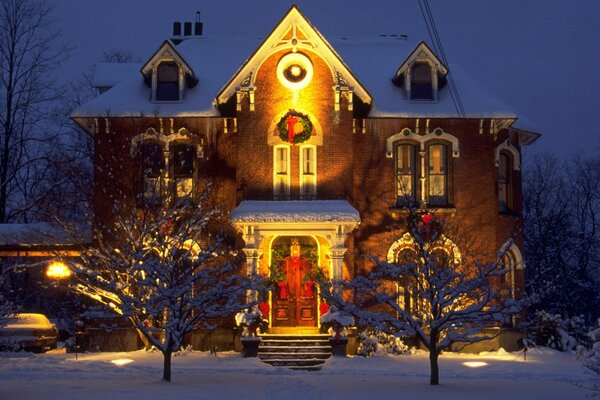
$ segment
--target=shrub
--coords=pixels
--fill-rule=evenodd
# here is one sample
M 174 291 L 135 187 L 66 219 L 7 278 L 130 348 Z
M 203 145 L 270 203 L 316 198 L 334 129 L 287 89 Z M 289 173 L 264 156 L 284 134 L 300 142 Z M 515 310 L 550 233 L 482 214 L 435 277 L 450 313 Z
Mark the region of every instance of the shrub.
M 391 334 L 376 330 L 372 328 L 368 328 L 359 334 L 360 343 L 357 354 L 364 357 L 370 357 L 374 355 L 379 356 L 390 354 L 404 354 L 409 351 L 408 347 L 403 343 L 401 339 Z

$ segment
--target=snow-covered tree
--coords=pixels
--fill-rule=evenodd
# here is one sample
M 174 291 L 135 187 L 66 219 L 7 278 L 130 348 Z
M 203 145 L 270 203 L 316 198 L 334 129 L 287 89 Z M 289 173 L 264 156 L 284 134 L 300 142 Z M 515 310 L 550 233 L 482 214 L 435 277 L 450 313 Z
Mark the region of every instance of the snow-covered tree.
M 400 255 L 392 262 L 374 257 L 375 269 L 368 275 L 359 276 L 350 281 L 321 281 L 322 294 L 330 304 L 336 305 L 340 311 L 353 315 L 363 324 L 373 326 L 378 329 L 416 337 L 429 352 L 430 368 L 430 384 L 439 385 L 439 374 L 438 357 L 443 350 L 461 348 L 469 344 L 492 338 L 484 329 L 499 326 L 508 321 L 511 315 L 522 309 L 521 302 L 506 296 L 501 296 L 498 283 L 503 275 L 509 272 L 502 263 L 502 250 L 494 262 L 484 263 L 464 259 L 453 250 L 447 238 L 442 234 L 443 224 L 427 213 L 413 213 L 407 220 L 407 229 L 411 239 L 411 244 L 406 254 Z M 401 286 L 404 292 L 401 296 L 397 288 Z
M 221 235 L 209 234 L 214 225 L 219 224 L 217 211 L 184 202 L 176 206 L 166 208 L 133 212 L 117 218 L 111 231 L 97 232 L 96 244 L 82 252 L 82 262 L 73 266 L 77 281 L 76 290 L 101 303 L 108 305 L 117 313 L 130 319 L 137 330 L 164 355 L 163 380 L 171 381 L 171 355 L 181 347 L 185 335 L 197 326 L 210 324 L 212 318 L 232 315 L 249 305 L 245 304 L 247 290 L 256 289 L 261 280 L 257 277 L 245 275 L 240 269 L 239 256 L 229 249 Z
M 591 346 L 592 347 L 588 349 L 582 346 L 579 347 L 577 351 L 578 355 L 582 362 L 585 368 L 599 375 L 600 375 L 600 318 L 597 322 L 596 328 L 590 331 L 588 335 L 592 342 Z
M 6 324 L 10 318 L 10 317 L 14 315 L 16 308 L 14 304 L 9 297 L 5 295 L 8 288 L 4 280 L 13 269 L 13 266 L 4 261 L 0 261 L 0 327 Z

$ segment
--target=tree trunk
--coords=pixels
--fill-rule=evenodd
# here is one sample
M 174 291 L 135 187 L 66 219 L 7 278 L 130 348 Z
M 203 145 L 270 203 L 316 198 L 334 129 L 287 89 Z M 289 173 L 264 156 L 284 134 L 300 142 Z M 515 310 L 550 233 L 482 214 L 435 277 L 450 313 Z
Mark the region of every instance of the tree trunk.
M 439 367 L 438 362 L 439 352 L 435 350 L 430 350 L 429 352 L 430 370 L 430 385 L 438 385 L 439 383 Z
M 163 363 L 163 380 L 169 382 L 171 382 L 171 359 L 172 351 L 170 347 L 169 345 L 169 347 L 163 354 L 164 358 Z

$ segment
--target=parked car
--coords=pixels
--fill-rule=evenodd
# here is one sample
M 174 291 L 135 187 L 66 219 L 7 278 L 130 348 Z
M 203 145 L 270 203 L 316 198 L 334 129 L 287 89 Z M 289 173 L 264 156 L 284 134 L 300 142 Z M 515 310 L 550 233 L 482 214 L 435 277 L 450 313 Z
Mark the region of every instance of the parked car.
M 47 317 L 41 314 L 28 313 L 17 314 L 7 322 L 6 326 L 0 327 L 0 348 L 8 350 L 24 350 L 36 352 L 42 352 L 47 350 L 56 348 L 58 340 L 58 330 L 56 326 L 49 321 Z

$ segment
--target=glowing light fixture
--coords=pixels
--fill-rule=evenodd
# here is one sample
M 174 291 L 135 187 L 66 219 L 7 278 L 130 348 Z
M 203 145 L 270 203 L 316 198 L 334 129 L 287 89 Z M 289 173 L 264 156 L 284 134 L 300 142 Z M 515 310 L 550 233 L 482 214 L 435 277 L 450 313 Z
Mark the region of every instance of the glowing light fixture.
M 115 360 L 111 360 L 111 363 L 116 365 L 119 366 L 123 366 L 133 362 L 135 360 L 129 359 L 117 359 Z
M 295 238 L 292 242 L 292 243 L 290 246 L 290 254 L 292 258 L 296 259 L 300 257 L 300 246 L 297 240 Z
M 46 276 L 51 279 L 66 279 L 70 277 L 72 273 L 69 267 L 63 262 L 58 260 L 55 260 L 51 262 L 46 271 Z
M 309 58 L 303 54 L 299 53 L 288 53 L 281 58 L 277 66 L 277 76 L 280 83 L 285 87 L 292 90 L 297 91 L 306 87 L 313 77 L 313 67 Z
M 462 364 L 470 368 L 478 368 L 483 367 L 489 365 L 487 362 L 479 361 L 465 361 L 467 362 L 463 362 Z

